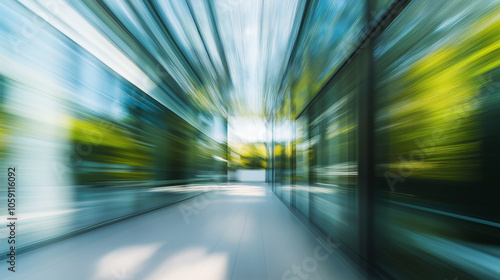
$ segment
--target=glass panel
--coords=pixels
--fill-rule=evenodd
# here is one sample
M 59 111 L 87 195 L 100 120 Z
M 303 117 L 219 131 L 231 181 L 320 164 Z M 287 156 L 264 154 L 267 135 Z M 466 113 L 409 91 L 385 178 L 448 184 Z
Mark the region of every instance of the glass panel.
M 498 206 L 499 139 L 499 90 L 493 86 L 499 78 L 500 56 L 500 1 L 439 1 L 425 0 L 412 2 L 382 35 L 376 43 L 377 112 L 376 116 L 377 170 L 377 226 L 380 233 L 377 237 L 378 263 L 396 279 L 422 279 L 432 275 L 440 279 L 500 279 L 498 245 L 500 210 Z
M 311 162 L 312 151 L 310 147 L 310 141 L 308 137 L 308 120 L 307 116 L 303 115 L 296 121 L 296 182 L 295 186 L 296 194 L 296 208 L 307 217 L 309 216 L 309 193 L 310 189 L 309 184 L 309 166 Z
M 303 109 L 320 90 L 336 71 L 343 61 L 354 49 L 359 42 L 362 29 L 365 25 L 365 12 L 366 6 L 365 1 L 346 1 L 329 0 L 325 1 L 311 1 L 310 9 L 298 41 L 296 56 L 291 58 L 292 63 L 288 72 L 288 87 L 292 93 L 292 99 L 297 109 L 296 113 L 300 113 Z
M 326 231 L 337 237 L 357 251 L 357 206 L 356 202 L 357 174 L 357 96 L 360 89 L 359 78 L 359 65 L 360 59 L 356 59 L 344 68 L 336 81 L 328 85 L 324 94 L 311 107 L 313 114 L 311 118 L 312 133 L 310 137 L 312 145 L 315 149 L 315 163 L 312 167 L 314 175 L 314 180 L 310 187 L 311 195 L 311 211 L 310 215 L 313 222 Z

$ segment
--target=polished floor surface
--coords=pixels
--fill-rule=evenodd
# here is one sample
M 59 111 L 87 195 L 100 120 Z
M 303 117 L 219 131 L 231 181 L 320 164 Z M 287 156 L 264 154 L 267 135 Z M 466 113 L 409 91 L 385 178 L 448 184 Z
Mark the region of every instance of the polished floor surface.
M 86 233 L 18 256 L 17 272 L 12 273 L 3 268 L 0 272 L 1 279 L 89 279 L 118 280 L 131 279 L 214 280 L 233 279 L 240 280 L 321 279 L 325 280 L 338 279 L 364 279 L 358 269 L 341 252 L 336 243 L 317 237 L 300 222 L 264 184 L 230 184 L 218 187 L 215 191 L 175 204 L 165 208 Z

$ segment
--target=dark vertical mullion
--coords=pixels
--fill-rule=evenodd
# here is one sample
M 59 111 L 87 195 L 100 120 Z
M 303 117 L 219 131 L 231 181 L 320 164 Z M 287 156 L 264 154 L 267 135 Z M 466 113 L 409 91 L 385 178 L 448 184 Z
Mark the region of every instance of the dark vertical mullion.
M 369 40 L 365 43 L 364 54 L 361 52 L 363 61 L 366 66 L 365 70 L 366 80 L 361 85 L 358 102 L 359 109 L 358 113 L 359 129 L 358 139 L 359 151 L 358 157 L 359 171 L 358 175 L 359 181 L 359 194 L 358 198 L 359 212 L 359 233 L 360 255 L 366 261 L 367 269 L 373 266 L 374 258 L 374 167 L 374 120 L 375 116 L 374 111 L 374 89 L 375 85 L 374 74 L 374 40 Z M 365 16 L 368 28 L 372 22 L 372 16 L 371 12 L 374 5 L 374 0 L 366 0 L 366 12 Z

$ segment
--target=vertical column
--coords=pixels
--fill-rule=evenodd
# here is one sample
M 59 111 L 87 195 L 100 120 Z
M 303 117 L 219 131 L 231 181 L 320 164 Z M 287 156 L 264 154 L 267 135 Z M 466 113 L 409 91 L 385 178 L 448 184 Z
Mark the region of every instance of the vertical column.
M 358 196 L 359 214 L 359 244 L 360 254 L 368 266 L 373 265 L 374 253 L 373 247 L 374 225 L 374 162 L 374 126 L 375 110 L 374 89 L 375 85 L 374 74 L 374 40 L 368 39 L 365 43 L 363 51 L 359 53 L 361 56 L 362 65 L 365 65 L 363 74 L 366 78 L 360 89 L 358 101 L 359 108 L 358 113 L 359 126 L 358 141 L 359 148 L 358 161 L 358 184 L 359 192 Z M 368 27 L 373 22 L 372 13 L 373 4 L 374 0 L 366 0 L 366 13 L 365 15 Z

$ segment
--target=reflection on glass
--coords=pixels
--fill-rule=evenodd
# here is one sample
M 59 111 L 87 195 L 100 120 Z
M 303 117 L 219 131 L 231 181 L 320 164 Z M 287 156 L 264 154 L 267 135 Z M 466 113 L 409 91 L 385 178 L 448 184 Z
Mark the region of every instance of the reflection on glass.
M 52 25 L 49 18 L 45 21 L 35 15 L 40 9 L 30 10 L 36 3 L 32 1 L 2 1 L 0 5 L 0 62 L 0 164 L 5 167 L 16 167 L 19 184 L 15 194 L 20 198 L 16 213 L 23 219 L 22 229 L 18 233 L 18 248 L 22 248 L 111 220 L 131 215 L 201 193 L 210 189 L 198 186 L 194 189 L 193 184 L 211 184 L 225 180 L 227 159 L 225 119 L 219 111 L 210 111 L 185 98 L 176 103 L 170 102 L 168 108 L 149 94 L 161 92 L 161 96 L 185 95 L 181 92 L 164 91 L 165 84 L 160 83 L 148 92 L 139 87 L 110 65 L 97 58 L 87 45 L 71 40 L 67 25 Z M 179 89 L 179 85 L 163 76 L 169 90 Z M 0 185 L 0 197 L 6 201 L 7 185 Z M 7 236 L 7 228 L 1 227 L 0 240 Z M 179 115 L 179 105 L 189 109 Z M 103 43 L 97 38 L 92 38 L 93 45 Z M 156 65 L 143 63 L 141 67 L 152 68 Z M 2 172 L 0 179 L 7 181 L 6 174 Z M 67 15 L 58 14 L 63 22 Z M 156 190 L 159 186 L 167 188 Z M 173 185 L 182 187 L 168 188 Z M 118 61 L 126 65 L 127 61 Z
M 379 180 L 378 221 L 378 250 L 379 264 L 396 278 L 417 279 L 431 275 L 463 279 L 494 279 L 499 277 L 500 270 L 488 260 L 498 259 L 498 237 L 500 216 L 497 199 L 499 192 L 497 175 L 499 170 L 498 159 L 500 155 L 498 148 L 498 127 L 499 89 L 494 86 L 499 78 L 500 1 L 457 1 L 451 2 L 413 1 L 377 41 L 376 54 L 377 108 L 377 164 Z

